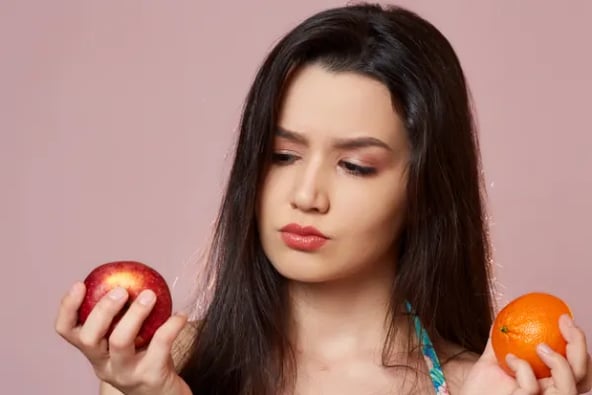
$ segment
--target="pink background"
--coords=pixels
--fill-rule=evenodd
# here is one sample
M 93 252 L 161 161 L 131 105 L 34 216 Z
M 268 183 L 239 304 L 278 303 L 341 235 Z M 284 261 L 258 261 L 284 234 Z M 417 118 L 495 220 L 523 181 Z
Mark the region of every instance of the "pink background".
M 74 280 L 81 279 L 98 263 L 125 258 L 142 260 L 160 270 L 172 286 L 177 308 L 182 308 L 192 284 L 197 258 L 207 242 L 225 176 L 242 101 L 260 60 L 278 38 L 302 18 L 322 8 L 345 4 L 341 1 L 246 1 L 227 3 L 212 1 L 40 1 L 4 0 L 0 3 L 0 95 L 1 219 L 2 305 L 0 367 L 3 394 L 96 394 L 96 380 L 85 359 L 56 335 L 52 326 L 59 300 Z M 592 142 L 590 122 L 592 2 L 586 1 L 414 0 L 398 2 L 422 14 L 440 28 L 456 47 L 469 79 L 477 106 L 490 199 L 500 304 L 527 291 L 544 290 L 560 295 L 570 303 L 581 326 L 592 336 L 592 317 L 589 301 L 592 255 L 590 236 L 592 189 Z

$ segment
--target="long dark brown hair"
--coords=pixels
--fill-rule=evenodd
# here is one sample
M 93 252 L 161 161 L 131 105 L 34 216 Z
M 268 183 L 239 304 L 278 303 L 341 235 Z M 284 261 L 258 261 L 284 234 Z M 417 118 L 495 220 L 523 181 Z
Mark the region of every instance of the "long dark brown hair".
M 213 288 L 212 296 L 181 374 L 197 395 L 271 395 L 290 386 L 295 372 L 288 335 L 287 282 L 271 265 L 262 248 L 257 228 L 256 209 L 259 189 L 269 162 L 282 94 L 289 74 L 295 68 L 315 62 L 334 72 L 354 72 L 379 80 L 390 90 L 395 108 L 405 123 L 411 148 L 406 221 L 401 237 L 391 304 L 394 314 L 407 300 L 431 337 L 454 343 L 469 351 L 481 353 L 485 347 L 492 318 L 492 301 L 489 269 L 490 251 L 484 204 L 485 200 L 478 143 L 469 93 L 460 63 L 450 43 L 434 26 L 414 13 L 399 7 L 383 7 L 371 4 L 358 4 L 323 11 L 303 21 L 279 41 L 264 60 L 246 98 L 234 160 L 220 210 L 208 260 Z M 396 330 L 392 324 L 389 341 Z M 385 350 L 393 343 L 386 341 Z

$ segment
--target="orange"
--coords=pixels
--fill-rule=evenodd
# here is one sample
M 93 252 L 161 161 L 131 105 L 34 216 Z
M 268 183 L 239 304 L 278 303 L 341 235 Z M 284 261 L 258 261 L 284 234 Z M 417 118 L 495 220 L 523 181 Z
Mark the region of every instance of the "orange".
M 558 297 L 544 293 L 528 293 L 513 300 L 500 311 L 496 317 L 491 334 L 492 346 L 499 364 L 508 374 L 514 376 L 513 371 L 506 365 L 505 358 L 508 353 L 512 353 L 518 357 L 527 361 L 531 366 L 537 378 L 551 377 L 550 370 L 537 354 L 536 348 L 539 343 L 545 343 L 553 350 L 565 356 L 566 352 L 566 343 L 559 329 L 559 319 L 561 315 L 566 314 L 573 318 L 573 314 L 567 304 Z

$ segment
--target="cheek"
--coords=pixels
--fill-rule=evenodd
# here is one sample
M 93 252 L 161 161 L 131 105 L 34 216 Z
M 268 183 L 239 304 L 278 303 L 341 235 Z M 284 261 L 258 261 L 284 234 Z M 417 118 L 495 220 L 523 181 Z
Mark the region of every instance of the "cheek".
M 286 186 L 281 183 L 285 183 L 286 178 L 279 177 L 276 170 L 270 170 L 266 176 L 262 185 L 259 198 L 257 216 L 262 226 L 271 218 L 278 215 L 276 211 L 279 207 L 282 198 L 285 194 Z
M 349 225 L 351 230 L 351 236 L 364 239 L 377 237 L 377 235 L 384 235 L 391 239 L 401 226 L 404 219 L 405 209 L 405 188 L 403 184 L 386 184 L 389 186 L 380 185 L 364 188 L 357 188 L 347 193 L 341 194 L 339 203 L 335 202 L 338 206 L 341 214 L 337 217 L 348 218 L 346 226 Z

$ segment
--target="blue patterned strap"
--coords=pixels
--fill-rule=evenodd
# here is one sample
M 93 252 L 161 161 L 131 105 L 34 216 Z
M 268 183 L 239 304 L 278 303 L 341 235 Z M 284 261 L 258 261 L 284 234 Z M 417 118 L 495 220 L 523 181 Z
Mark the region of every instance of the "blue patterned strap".
M 433 345 L 426 330 L 424 329 L 418 316 L 412 313 L 412 306 L 406 301 L 406 308 L 409 313 L 413 314 L 413 320 L 417 336 L 420 341 L 424 358 L 428 367 L 431 380 L 437 395 L 449 395 L 448 389 L 441 366 L 440 362 L 437 356 Z

